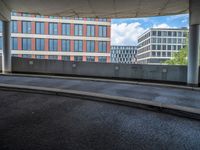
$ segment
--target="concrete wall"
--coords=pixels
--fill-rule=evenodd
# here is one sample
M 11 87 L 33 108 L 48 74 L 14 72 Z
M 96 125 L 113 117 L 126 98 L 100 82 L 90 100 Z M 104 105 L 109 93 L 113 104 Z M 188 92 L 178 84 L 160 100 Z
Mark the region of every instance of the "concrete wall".
M 52 60 L 44 60 L 30 59 L 18 58 L 14 57 L 12 62 L 13 72 L 39 73 L 48 74 L 70 75 L 87 76 L 99 77 L 116 78 L 134 79 L 141 80 L 151 80 L 171 82 L 175 82 L 186 83 L 187 79 L 187 67 L 185 66 L 171 66 L 151 65 L 123 64 L 112 64 L 98 63 L 76 62 L 71 62 Z
M 52 60 L 45 60 L 29 59 L 13 57 L 12 60 L 12 68 L 13 72 L 24 73 L 31 73 L 59 75 L 65 75 L 88 76 L 99 77 L 114 78 L 118 78 L 138 80 L 147 80 L 167 82 L 173 82 L 186 83 L 187 81 L 187 67 L 185 66 L 175 66 L 153 65 L 149 65 L 127 64 L 114 64 L 98 63 L 76 62 L 71 62 Z M 0 59 L 0 70 L 2 69 L 1 60 L 1 56 Z M 200 75 L 199 77 L 199 82 L 200 80 Z

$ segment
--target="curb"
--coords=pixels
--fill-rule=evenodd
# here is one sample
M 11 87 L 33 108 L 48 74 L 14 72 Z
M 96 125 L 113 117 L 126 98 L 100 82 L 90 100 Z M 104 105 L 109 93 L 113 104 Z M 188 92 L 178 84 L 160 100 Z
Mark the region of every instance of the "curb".
M 80 99 L 96 101 L 109 103 L 122 105 L 130 107 L 142 108 L 143 109 L 170 114 L 188 118 L 193 119 L 200 120 L 200 109 L 182 106 L 177 105 L 165 104 L 159 102 L 155 102 L 146 100 L 130 98 L 125 97 L 113 96 L 103 94 L 99 94 L 90 92 L 77 91 L 73 90 L 67 90 L 63 89 L 49 88 L 30 86 L 16 85 L 4 84 L 0 84 L 0 88 L 1 90 L 12 91 L 20 92 L 33 93 L 42 94 L 53 95 L 70 97 L 75 98 L 80 98 Z
M 107 79 L 97 78 L 81 77 L 77 77 L 61 76 L 46 75 L 42 75 L 26 74 L 19 74 L 12 73 L 8 74 L 0 74 L 2 76 L 10 76 L 25 77 L 29 77 L 42 78 L 59 79 L 77 80 L 86 81 L 104 82 L 116 83 L 123 84 L 131 84 L 147 86 L 154 86 L 166 88 L 172 88 L 188 90 L 196 91 L 200 91 L 200 87 L 186 86 L 181 85 L 165 84 L 157 83 L 153 83 L 134 81 L 118 80 Z

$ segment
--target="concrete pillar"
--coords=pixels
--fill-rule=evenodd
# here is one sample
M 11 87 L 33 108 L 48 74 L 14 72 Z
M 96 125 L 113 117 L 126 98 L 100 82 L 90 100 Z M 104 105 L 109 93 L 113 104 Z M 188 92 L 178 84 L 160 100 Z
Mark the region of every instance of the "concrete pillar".
M 2 21 L 2 33 L 3 39 L 2 43 L 3 41 L 3 46 L 2 61 L 2 71 L 3 73 L 7 73 L 11 72 L 11 56 L 10 41 L 11 32 L 10 31 L 10 21 Z
M 193 86 L 198 86 L 199 82 L 199 63 L 200 55 L 199 57 L 200 51 L 200 16 L 200 1 L 198 0 L 189 0 L 189 6 L 190 22 L 189 43 L 188 60 L 188 66 L 187 81 L 188 85 Z
M 188 61 L 188 80 L 187 78 L 188 85 L 193 86 L 198 86 L 199 80 L 198 82 L 199 76 L 199 41 L 200 29 L 200 25 L 190 25 L 189 36 L 189 44 Z

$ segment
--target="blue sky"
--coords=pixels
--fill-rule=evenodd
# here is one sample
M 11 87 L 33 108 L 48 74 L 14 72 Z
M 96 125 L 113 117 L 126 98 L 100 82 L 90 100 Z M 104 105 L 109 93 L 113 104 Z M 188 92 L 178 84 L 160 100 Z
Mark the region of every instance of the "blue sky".
M 187 14 L 180 14 L 182 15 L 168 16 L 150 17 L 142 18 L 138 18 L 112 19 L 112 23 L 111 40 L 112 45 L 136 45 L 137 43 L 137 37 L 141 34 L 146 30 L 153 27 L 156 28 L 160 27 L 169 28 L 175 28 L 188 27 L 189 21 L 189 15 Z

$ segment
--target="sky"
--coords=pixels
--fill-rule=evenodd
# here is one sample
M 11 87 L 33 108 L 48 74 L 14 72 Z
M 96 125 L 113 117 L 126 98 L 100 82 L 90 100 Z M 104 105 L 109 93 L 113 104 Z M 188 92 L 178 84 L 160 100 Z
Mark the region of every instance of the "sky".
M 116 19 L 112 19 L 111 24 L 111 45 L 137 45 L 137 38 L 143 33 L 150 28 L 174 28 L 189 27 L 189 15 L 187 14 L 180 14 L 182 15 L 166 16 L 153 17 L 139 18 L 132 18 Z

